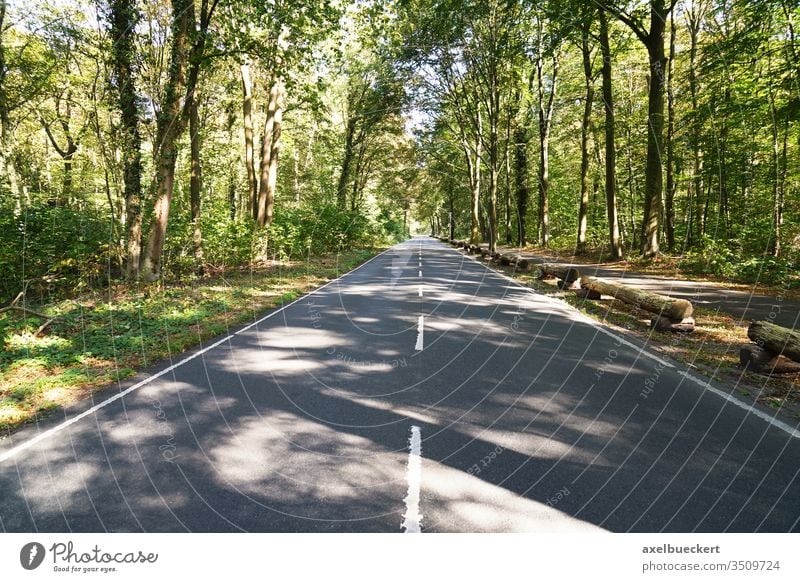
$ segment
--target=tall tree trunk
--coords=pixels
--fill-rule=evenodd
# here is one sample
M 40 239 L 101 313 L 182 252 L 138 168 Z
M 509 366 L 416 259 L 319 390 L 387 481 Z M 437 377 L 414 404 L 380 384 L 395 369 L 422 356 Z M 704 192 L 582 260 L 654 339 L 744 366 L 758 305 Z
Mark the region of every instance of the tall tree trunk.
M 278 166 L 281 143 L 282 121 L 283 110 L 285 105 L 285 91 L 283 83 L 277 80 L 275 90 L 276 94 L 271 137 L 266 188 L 265 226 L 269 227 L 272 221 L 274 212 L 274 206 L 277 189 Z M 264 188 L 263 182 L 260 188 Z
M 662 163 L 662 154 L 664 115 L 665 74 L 666 58 L 664 48 L 664 35 L 668 11 L 665 7 L 664 0 L 654 0 L 651 4 L 650 29 L 645 45 L 648 51 L 650 75 L 648 93 L 648 130 L 644 204 L 642 254 L 648 258 L 659 254 L 659 243 L 661 206 L 663 190 Z
M 490 29 L 491 33 L 490 48 L 487 55 L 488 81 L 489 81 L 488 96 L 489 141 L 488 145 L 489 163 L 489 206 L 488 210 L 489 246 L 490 252 L 495 252 L 499 238 L 498 227 L 498 195 L 500 171 L 499 162 L 499 132 L 500 110 L 500 85 L 498 73 L 498 57 L 496 36 L 496 5 L 492 3 L 491 22 Z
M 662 213 L 663 180 L 662 169 L 662 149 L 663 145 L 665 76 L 666 59 L 664 47 L 664 39 L 667 19 L 672 9 L 673 4 L 667 0 L 649 0 L 649 29 L 645 30 L 641 23 L 620 9 L 615 3 L 603 2 L 603 9 L 611 12 L 631 29 L 647 49 L 649 64 L 647 152 L 645 175 L 644 211 L 641 231 L 642 235 L 642 254 L 648 257 L 657 255 L 659 251 L 660 220 Z
M 675 240 L 674 223 L 675 219 L 674 200 L 676 189 L 674 174 L 674 129 L 675 107 L 673 91 L 673 82 L 676 38 L 676 27 L 674 18 L 670 17 L 670 31 L 667 88 L 667 112 L 666 163 L 665 221 L 665 230 L 667 241 L 667 247 L 670 251 L 674 248 Z
M 599 14 L 600 24 L 599 41 L 602 59 L 602 88 L 605 116 L 605 192 L 609 233 L 610 252 L 612 259 L 621 260 L 623 256 L 617 201 L 616 158 L 615 127 L 615 115 L 613 95 L 611 56 L 608 28 L 608 18 L 606 12 L 601 10 Z
M 451 190 L 449 197 L 449 206 L 448 227 L 449 239 L 451 240 L 455 238 L 455 218 L 454 211 L 455 198 Z
M 10 112 L 5 87 L 6 74 L 5 55 L 2 36 L 6 9 L 6 0 L 0 0 L 0 175 L 4 174 L 7 178 L 11 193 L 14 198 L 14 213 L 16 217 L 21 214 L 24 196 L 13 153 L 13 133 Z
M 200 152 L 201 147 L 200 140 L 200 122 L 197 92 L 190 97 L 189 111 L 190 155 L 190 198 L 193 250 L 195 265 L 195 272 L 201 275 L 203 271 L 203 259 L 202 232 L 200 226 L 202 179 Z
M 541 54 L 537 58 L 536 66 L 537 72 L 538 99 L 539 155 L 538 181 L 539 207 L 539 242 L 544 247 L 548 247 L 550 240 L 549 209 L 549 146 L 551 127 L 557 83 L 558 67 L 558 57 L 555 53 L 552 57 L 552 74 L 550 88 L 545 97 L 544 80 L 544 66 Z
M 784 219 L 785 188 L 787 163 L 787 154 L 789 119 L 787 115 L 785 125 L 782 140 L 780 137 L 779 122 L 773 89 L 770 89 L 770 102 L 772 145 L 772 164 L 773 168 L 772 185 L 772 199 L 773 203 L 772 216 L 772 230 L 769 251 L 774 258 L 781 255 L 781 236 Z
M 248 206 L 254 220 L 258 218 L 258 182 L 256 177 L 254 143 L 253 108 L 252 82 L 248 63 L 243 63 L 240 69 L 243 93 L 243 99 L 242 103 L 245 146 L 245 161 L 248 190 Z
M 117 107 L 120 113 L 120 136 L 119 145 L 122 152 L 126 232 L 126 274 L 129 279 L 138 279 L 142 240 L 141 183 L 142 166 L 138 100 L 134 80 L 135 46 L 134 35 L 138 17 L 135 0 L 111 0 L 111 37 L 116 41 L 112 44 L 114 77 L 116 88 Z
M 687 225 L 687 246 L 691 246 L 701 241 L 704 234 L 703 207 L 703 160 L 700 145 L 700 128 L 698 101 L 698 83 L 697 62 L 698 40 L 701 23 L 705 12 L 705 1 L 694 2 L 686 14 L 686 18 L 690 41 L 689 58 L 689 86 L 692 115 L 691 119 L 689 139 L 692 156 L 692 175 L 689 183 L 690 187 L 688 206 L 690 210 L 690 219 Z
M 194 28 L 194 0 L 172 0 L 172 38 L 169 73 L 165 89 L 164 98 L 157 123 L 155 167 L 156 173 L 153 186 L 155 202 L 152 221 L 145 251 L 142 258 L 141 275 L 145 280 L 152 281 L 159 279 L 161 275 L 161 256 L 165 240 L 175 176 L 175 167 L 177 156 L 177 142 L 185 127 L 186 123 L 182 108 L 183 96 L 187 88 L 187 68 L 189 64 L 190 40 L 191 32 Z M 188 89 L 193 92 L 194 87 Z
M 510 246 L 513 242 L 512 223 L 512 199 L 511 176 L 510 147 L 512 116 L 509 117 L 506 135 L 505 150 L 504 158 L 505 162 L 505 215 L 504 219 L 505 231 L 505 243 Z
M 270 193 L 274 194 L 274 190 L 270 190 L 269 186 L 271 175 L 271 158 L 272 160 L 274 130 L 280 90 L 278 81 L 273 80 L 270 84 L 270 89 L 261 146 L 260 181 L 258 189 L 258 197 L 257 208 L 255 216 L 258 228 L 262 228 L 268 225 L 268 206 L 271 210 L 273 202 L 269 200 Z
M 587 20 L 583 26 L 581 41 L 581 48 L 585 85 L 585 100 L 581 128 L 581 185 L 578 218 L 578 231 L 576 249 L 576 253 L 581 254 L 587 251 L 588 210 L 590 192 L 589 175 L 590 156 L 589 151 L 589 139 L 591 128 L 591 115 L 594 96 L 594 84 L 591 60 L 591 50 L 589 46 L 589 37 L 591 22 Z
M 470 240 L 472 244 L 480 244 L 482 235 L 480 199 L 481 183 L 481 165 L 482 117 L 479 111 L 476 115 L 477 126 L 474 147 L 471 148 L 465 137 L 463 145 L 467 163 L 469 176 L 469 182 L 471 194 L 471 221 Z
M 526 229 L 526 219 L 527 211 L 530 195 L 527 178 L 528 168 L 528 159 L 527 155 L 528 139 L 528 132 L 524 122 L 516 128 L 514 134 L 515 147 L 514 151 L 515 173 L 514 171 L 515 180 L 517 211 L 517 239 L 519 247 L 523 247 L 527 245 Z
M 348 121 L 346 127 L 344 154 L 343 152 L 342 164 L 339 176 L 337 188 L 337 204 L 340 210 L 344 210 L 346 206 L 347 189 L 350 178 L 351 168 L 354 152 L 354 143 L 357 121 L 353 116 Z

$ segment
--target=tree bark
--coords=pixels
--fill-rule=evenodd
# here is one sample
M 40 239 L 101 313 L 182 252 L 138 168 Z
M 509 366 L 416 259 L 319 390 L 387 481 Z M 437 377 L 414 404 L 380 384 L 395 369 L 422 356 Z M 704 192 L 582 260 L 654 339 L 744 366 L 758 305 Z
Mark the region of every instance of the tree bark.
M 175 166 L 177 158 L 177 142 L 186 125 L 185 115 L 183 113 L 183 95 L 186 90 L 193 91 L 195 87 L 187 87 L 187 69 L 189 65 L 190 37 L 195 24 L 194 19 L 194 0 L 172 0 L 172 40 L 170 52 L 170 67 L 161 110 L 157 121 L 155 166 L 156 172 L 153 188 L 155 201 L 152 221 L 145 251 L 142 257 L 141 276 L 148 281 L 155 281 L 161 277 L 161 256 L 165 239 L 175 175 Z
M 14 215 L 19 216 L 22 211 L 23 194 L 20 188 L 20 182 L 13 154 L 13 134 L 5 82 L 7 73 L 5 58 L 4 42 L 2 38 L 6 8 L 6 0 L 0 0 L 0 173 L 7 176 L 11 193 L 14 198 Z
M 693 311 L 692 303 L 682 299 L 676 299 L 593 277 L 583 276 L 581 280 L 581 287 L 606 295 L 633 305 L 639 308 L 668 318 L 676 321 L 680 321 L 691 316 Z
M 648 91 L 648 125 L 647 156 L 645 172 L 645 179 L 642 254 L 648 258 L 659 254 L 660 217 L 662 213 L 662 196 L 663 192 L 662 159 L 664 111 L 665 74 L 666 58 L 664 48 L 664 35 L 668 11 L 663 0 L 653 0 L 651 4 L 650 27 L 645 45 L 648 51 L 650 76 Z
M 619 260 L 623 258 L 617 203 L 616 156 L 615 129 L 615 116 L 612 81 L 611 52 L 608 31 L 608 19 L 605 11 L 601 10 L 599 14 L 600 26 L 599 41 L 602 59 L 602 88 L 605 116 L 605 193 L 609 233 L 610 253 L 612 259 Z
M 670 17 L 670 32 L 667 85 L 667 126 L 666 149 L 666 183 L 664 217 L 667 247 L 670 251 L 674 248 L 675 240 L 674 223 L 675 219 L 674 200 L 676 189 L 674 174 L 674 129 L 675 105 L 673 91 L 673 81 L 676 44 L 676 28 L 674 18 Z
M 337 205 L 342 211 L 346 206 L 347 189 L 350 178 L 350 170 L 354 153 L 354 140 L 357 122 L 355 118 L 351 117 L 348 121 L 346 127 L 345 140 L 345 144 L 341 168 L 338 181 L 337 190 Z
M 274 130 L 279 96 L 279 82 L 272 80 L 268 86 L 270 86 L 269 97 L 261 143 L 260 182 L 259 180 L 257 208 L 255 215 L 257 226 L 262 228 L 268 225 L 267 210 L 271 205 L 269 199 L 270 191 L 269 186 L 271 175 L 271 158 L 272 160 Z
M 200 136 L 200 120 L 197 94 L 195 93 L 190 97 L 189 112 L 190 156 L 190 200 L 192 231 L 193 251 L 195 263 L 195 273 L 203 275 L 203 259 L 202 232 L 200 227 L 201 207 L 202 177 L 200 154 L 201 147 Z
M 526 219 L 528 204 L 530 196 L 527 177 L 528 171 L 528 159 L 527 155 L 528 139 L 528 130 L 523 121 L 515 130 L 514 135 L 514 155 L 515 171 L 514 173 L 515 181 L 517 212 L 517 239 L 519 247 L 523 247 L 527 245 L 526 229 Z
M 281 145 L 282 117 L 285 104 L 285 89 L 282 81 L 277 81 L 275 89 L 276 94 L 271 137 L 266 188 L 265 226 L 269 227 L 272 221 L 274 212 L 274 206 L 277 189 L 278 165 Z M 260 188 L 264 188 L 263 182 Z
M 701 241 L 704 234 L 703 207 L 703 161 L 700 146 L 700 123 L 698 119 L 698 84 L 697 63 L 698 41 L 700 28 L 705 9 L 705 1 L 694 2 L 686 14 L 686 18 L 690 41 L 689 56 L 689 86 L 692 115 L 691 119 L 689 139 L 692 156 L 692 175 L 689 183 L 690 187 L 689 198 L 687 202 L 690 213 L 687 228 L 687 247 Z
M 768 350 L 774 354 L 782 355 L 800 363 L 800 332 L 779 326 L 767 321 L 756 321 L 751 323 L 748 329 L 748 337 L 759 346 Z
M 243 117 L 245 148 L 245 161 L 248 189 L 248 206 L 253 219 L 257 219 L 258 183 L 256 176 L 254 144 L 253 107 L 252 81 L 250 76 L 249 63 L 243 63 L 240 68 L 242 82 L 243 96 L 242 107 L 243 105 Z
M 589 37 L 591 22 L 587 19 L 582 26 L 581 47 L 585 86 L 585 100 L 581 128 L 581 161 L 580 198 L 578 216 L 578 229 L 576 249 L 576 253 L 581 254 L 586 252 L 587 248 L 588 213 L 589 199 L 590 194 L 589 175 L 590 156 L 589 151 L 589 139 L 591 128 L 591 115 L 594 96 L 594 84 L 591 60 L 591 50 L 589 44 Z
M 558 71 L 558 57 L 555 53 L 552 57 L 552 69 L 551 86 L 545 99 L 543 60 L 540 54 L 537 58 L 536 66 L 537 72 L 538 101 L 539 151 L 538 191 L 539 195 L 539 242 L 544 247 L 548 247 L 550 240 L 549 209 L 549 145 Z
M 112 45 L 114 78 L 116 89 L 117 107 L 120 113 L 120 147 L 123 159 L 123 173 L 126 233 L 126 276 L 132 280 L 138 278 L 142 238 L 141 189 L 142 160 L 141 153 L 141 136 L 139 126 L 140 118 L 137 93 L 134 80 L 135 62 L 135 44 L 134 37 L 138 16 L 135 0 L 112 0 L 110 5 L 111 9 L 111 37 L 116 40 Z

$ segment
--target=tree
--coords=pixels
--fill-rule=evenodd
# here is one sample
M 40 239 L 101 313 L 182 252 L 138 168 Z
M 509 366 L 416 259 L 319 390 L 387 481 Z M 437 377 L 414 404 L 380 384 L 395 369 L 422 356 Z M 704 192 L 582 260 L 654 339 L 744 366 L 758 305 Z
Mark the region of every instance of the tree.
M 645 182 L 642 251 L 643 256 L 655 256 L 659 251 L 660 218 L 662 213 L 663 180 L 662 173 L 662 159 L 664 116 L 665 72 L 666 65 L 665 46 L 665 32 L 667 20 L 677 0 L 648 0 L 646 9 L 649 14 L 649 27 L 643 24 L 644 19 L 638 6 L 635 12 L 626 10 L 622 5 L 601 0 L 600 6 L 628 26 L 647 49 L 649 62 L 648 117 L 648 131 Z
M 165 240 L 175 177 L 178 141 L 186 126 L 203 59 L 207 33 L 218 0 L 202 0 L 199 22 L 195 22 L 194 0 L 172 0 L 171 46 L 168 75 L 157 123 L 155 147 L 155 175 L 153 181 L 154 205 L 153 218 L 140 271 L 145 280 L 153 281 L 161 277 L 161 255 Z

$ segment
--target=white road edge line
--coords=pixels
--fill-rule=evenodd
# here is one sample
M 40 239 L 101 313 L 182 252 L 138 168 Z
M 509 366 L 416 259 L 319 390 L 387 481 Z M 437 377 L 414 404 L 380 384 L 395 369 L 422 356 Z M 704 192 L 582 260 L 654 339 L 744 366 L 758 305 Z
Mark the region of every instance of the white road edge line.
M 422 351 L 423 349 L 424 322 L 424 316 L 420 315 L 418 319 L 418 334 L 415 347 L 415 351 Z
M 518 287 L 534 295 L 538 298 L 550 301 L 573 310 L 579 319 L 594 327 L 599 331 L 636 350 L 641 354 L 669 368 L 675 369 L 676 372 L 706 389 L 763 420 L 772 426 L 787 433 L 791 437 L 800 438 L 800 432 L 788 424 L 758 409 L 754 405 L 750 405 L 712 386 L 709 381 L 705 381 L 685 371 L 677 369 L 674 365 L 641 347 L 632 343 L 610 330 L 606 329 L 600 324 L 563 301 L 559 301 L 537 292 L 533 289 L 522 284 L 507 275 L 488 266 L 468 255 L 461 255 L 467 257 L 486 269 L 502 277 Z
M 407 471 L 408 492 L 404 500 L 406 507 L 406 511 L 401 527 L 406 531 L 403 533 L 421 533 L 421 526 L 422 516 L 419 512 L 420 498 L 421 472 L 422 459 L 421 454 L 421 432 L 419 426 L 411 426 L 411 435 L 409 443 L 409 453 Z
M 727 393 L 712 386 L 709 381 L 705 381 L 683 370 L 678 370 L 677 373 L 726 400 L 732 404 L 766 421 L 774 426 L 783 430 L 788 433 L 791 437 L 800 438 L 800 431 L 778 419 L 734 397 Z
M 201 355 L 215 348 L 236 336 L 248 330 L 279 313 L 296 303 L 303 300 L 361 268 L 394 248 L 390 247 L 353 269 L 283 306 L 272 311 L 260 319 L 198 351 L 174 364 L 146 378 L 113 396 L 97 404 L 85 411 L 39 434 L 31 439 L 12 448 L 4 453 L 0 454 L 0 463 L 12 458 L 21 452 L 54 435 L 82 419 L 93 414 L 102 408 L 122 398 L 128 394 L 144 386 Z

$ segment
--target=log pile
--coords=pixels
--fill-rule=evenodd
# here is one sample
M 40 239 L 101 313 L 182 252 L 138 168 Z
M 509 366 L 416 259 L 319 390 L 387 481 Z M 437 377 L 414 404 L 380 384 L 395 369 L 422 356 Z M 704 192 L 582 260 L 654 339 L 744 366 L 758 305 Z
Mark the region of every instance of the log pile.
M 796 373 L 800 372 L 800 332 L 779 326 L 767 321 L 753 321 L 748 328 L 748 336 L 754 343 L 742 347 L 740 351 L 740 362 L 741 366 L 760 373 L 777 374 Z
M 592 293 L 580 292 L 581 288 L 580 283 L 580 273 L 577 269 L 563 265 L 550 263 L 543 263 L 539 265 L 538 278 L 541 279 L 556 278 L 558 287 L 562 289 L 572 289 L 585 297 L 599 299 L 599 295 Z
M 518 270 L 526 270 L 530 267 L 530 263 L 528 260 L 517 254 L 511 253 L 503 253 L 495 252 L 492 259 L 504 266 L 511 266 Z
M 690 332 L 694 330 L 695 321 L 692 317 L 693 307 L 689 301 L 661 295 L 593 277 L 583 276 L 580 280 L 581 288 L 593 292 L 597 295 L 607 295 L 644 310 L 656 314 L 651 320 L 651 326 L 659 331 Z

